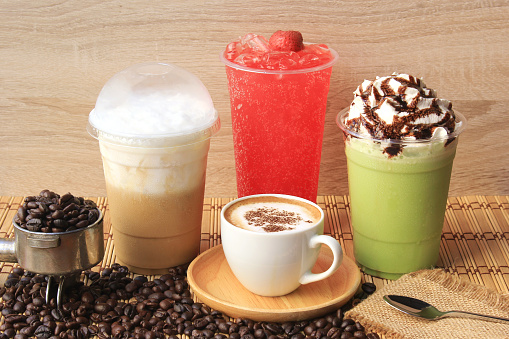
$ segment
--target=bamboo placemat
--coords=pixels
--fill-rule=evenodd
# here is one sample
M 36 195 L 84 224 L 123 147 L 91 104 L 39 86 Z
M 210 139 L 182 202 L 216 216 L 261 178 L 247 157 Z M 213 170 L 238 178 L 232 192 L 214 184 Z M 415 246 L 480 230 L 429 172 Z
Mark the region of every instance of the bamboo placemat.
M 465 196 L 461 197 L 449 197 L 441 243 L 439 266 L 456 276 L 480 284 L 501 293 L 509 293 L 509 196 Z M 353 257 L 353 244 L 350 223 L 349 200 L 347 196 L 319 196 L 318 203 L 326 213 L 325 233 L 334 236 L 341 244 L 347 256 Z M 220 244 L 220 209 L 234 198 L 206 198 L 204 202 L 201 241 L 201 252 Z M 107 197 L 85 197 L 95 201 L 104 214 L 104 227 L 105 255 L 103 261 L 92 270 L 99 271 L 115 262 L 115 255 Z M 13 238 L 12 220 L 24 198 L 0 196 L 0 238 Z M 0 286 L 3 286 L 8 275 L 17 264 L 0 262 Z M 372 282 L 379 288 L 388 283 L 387 280 L 363 274 L 362 282 Z

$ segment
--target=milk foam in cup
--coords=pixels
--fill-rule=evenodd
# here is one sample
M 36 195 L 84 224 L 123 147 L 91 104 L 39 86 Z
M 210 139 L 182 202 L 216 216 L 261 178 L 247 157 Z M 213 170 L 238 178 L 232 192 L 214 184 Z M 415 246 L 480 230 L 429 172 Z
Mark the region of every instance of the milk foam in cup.
M 354 93 L 354 99 L 351 106 L 338 114 L 337 122 L 344 134 L 347 162 L 354 250 L 355 259 L 365 273 L 389 279 L 395 279 L 406 273 L 433 267 L 437 263 L 452 168 L 460 133 L 465 129 L 466 121 L 462 115 L 452 110 L 452 104 L 447 100 L 438 98 L 434 90 L 427 88 L 422 80 L 410 75 L 396 73 L 390 76 L 378 77 L 373 81 L 365 80 Z
M 269 196 L 260 196 L 262 197 L 241 200 L 226 210 L 225 215 L 226 220 L 236 226 L 250 231 L 263 233 L 284 232 L 290 232 L 305 229 L 319 222 L 321 214 L 317 208 L 311 205 L 306 204 L 296 200 L 290 200 L 282 198 Z
M 167 268 L 189 262 L 199 253 L 199 249 L 207 157 L 211 138 L 220 128 L 220 120 L 207 90 L 199 79 L 189 72 L 172 64 L 156 63 L 144 63 L 134 65 L 116 74 L 105 84 L 98 97 L 95 107 L 90 114 L 87 129 L 92 136 L 98 139 L 102 157 L 117 261 L 136 273 L 145 274 L 164 273 Z

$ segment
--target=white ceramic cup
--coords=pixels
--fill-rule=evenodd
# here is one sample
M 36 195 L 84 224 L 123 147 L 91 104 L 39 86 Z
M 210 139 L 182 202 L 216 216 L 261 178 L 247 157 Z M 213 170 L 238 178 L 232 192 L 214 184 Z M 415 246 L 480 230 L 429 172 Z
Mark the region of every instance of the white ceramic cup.
M 272 194 L 261 194 L 242 197 L 231 202 L 224 206 L 221 212 L 221 237 L 225 256 L 230 267 L 234 274 L 244 287 L 256 294 L 263 296 L 282 296 L 295 290 L 302 284 L 307 284 L 327 278 L 339 268 L 343 258 L 343 251 L 338 241 L 331 236 L 323 235 L 324 223 L 324 214 L 322 209 L 317 205 L 305 199 L 288 195 Z M 296 229 L 291 231 L 262 233 L 244 229 L 234 225 L 225 218 L 225 212 L 235 204 L 246 199 L 254 199 L 261 197 L 276 197 L 287 200 L 290 204 L 294 201 L 307 204 L 319 211 L 319 220 L 302 229 Z M 321 244 L 327 245 L 332 251 L 334 259 L 330 267 L 324 272 L 315 274 L 311 272 L 319 254 Z

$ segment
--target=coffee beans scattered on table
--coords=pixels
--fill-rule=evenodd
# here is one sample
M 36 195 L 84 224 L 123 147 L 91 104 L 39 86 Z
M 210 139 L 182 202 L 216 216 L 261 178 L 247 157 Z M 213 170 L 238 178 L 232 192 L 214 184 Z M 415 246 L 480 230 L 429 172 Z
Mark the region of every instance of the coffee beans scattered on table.
M 170 269 L 168 273 L 150 281 L 144 276 L 131 277 L 127 268 L 114 263 L 111 268 L 105 268 L 100 274 L 89 270 L 83 273 L 84 280 L 66 290 L 61 308 L 57 309 L 55 297 L 46 304 L 45 295 L 48 276 L 26 272 L 20 268 L 14 268 L 0 291 L 1 304 L 0 309 L 4 320 L 0 326 L 0 339 L 11 338 L 52 338 L 136 338 L 140 339 L 163 338 L 175 339 L 183 335 L 192 338 L 276 339 L 283 338 L 297 339 L 302 338 L 359 338 L 378 339 L 378 335 L 366 332 L 361 324 L 345 317 L 344 313 L 351 303 L 333 313 L 313 320 L 282 323 L 256 322 L 246 319 L 231 319 L 201 303 L 193 301 L 186 278 L 186 266 L 181 266 Z
M 96 222 L 100 215 L 96 205 L 92 200 L 86 200 L 81 197 L 75 197 L 70 192 L 61 196 L 49 190 L 42 190 L 38 196 L 30 196 L 25 198 L 23 203 L 19 208 L 14 218 L 15 223 L 21 227 L 29 231 L 36 232 L 50 233 L 65 232 L 86 227 Z

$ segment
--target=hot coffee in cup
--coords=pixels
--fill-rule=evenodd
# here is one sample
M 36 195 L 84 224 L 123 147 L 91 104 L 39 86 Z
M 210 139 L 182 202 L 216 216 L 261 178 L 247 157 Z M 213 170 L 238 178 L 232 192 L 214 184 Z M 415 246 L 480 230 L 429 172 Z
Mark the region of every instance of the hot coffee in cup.
M 308 228 L 316 224 L 320 221 L 322 214 L 320 210 L 314 206 L 298 200 L 292 200 L 277 196 L 261 196 L 238 201 L 230 206 L 225 212 L 225 217 L 227 221 L 236 226 L 253 232 L 270 233 L 296 231 Z
M 295 290 L 301 285 L 324 279 L 333 274 L 340 266 L 343 253 L 340 245 L 337 240 L 329 236 L 323 235 L 324 221 L 324 214 L 319 206 L 305 199 L 293 196 L 273 194 L 263 194 L 244 197 L 231 202 L 224 207 L 221 214 L 221 235 L 224 253 L 230 267 L 237 278 L 247 289 L 256 294 L 264 296 L 279 296 L 287 294 Z M 319 255 L 321 244 L 325 244 L 331 249 L 334 256 L 333 262 L 329 269 L 324 272 L 316 274 L 311 271 Z

